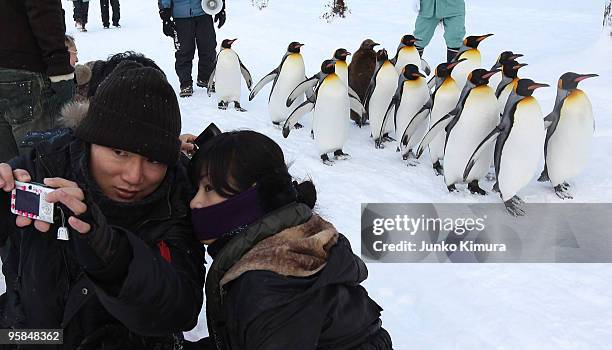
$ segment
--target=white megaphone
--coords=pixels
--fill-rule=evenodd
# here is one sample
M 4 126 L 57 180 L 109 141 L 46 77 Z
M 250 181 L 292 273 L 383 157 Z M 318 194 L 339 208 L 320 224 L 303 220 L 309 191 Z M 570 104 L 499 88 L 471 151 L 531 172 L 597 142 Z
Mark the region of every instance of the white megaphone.
M 203 9 L 205 13 L 209 15 L 214 16 L 221 12 L 223 5 L 224 1 L 222 0 L 202 0 L 201 4 Z

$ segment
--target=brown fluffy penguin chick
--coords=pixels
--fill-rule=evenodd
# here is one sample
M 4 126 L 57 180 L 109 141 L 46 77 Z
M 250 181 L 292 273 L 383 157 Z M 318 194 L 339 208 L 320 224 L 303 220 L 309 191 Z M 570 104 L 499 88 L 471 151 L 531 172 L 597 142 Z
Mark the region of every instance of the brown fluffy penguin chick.
M 376 65 L 376 53 L 373 48 L 379 44 L 370 39 L 366 39 L 362 43 L 359 49 L 353 54 L 351 62 L 348 67 L 348 82 L 350 87 L 358 94 L 359 98 L 363 101 L 371 79 L 374 73 Z M 357 123 L 360 127 L 362 125 L 362 121 L 359 115 L 351 110 L 351 119 Z

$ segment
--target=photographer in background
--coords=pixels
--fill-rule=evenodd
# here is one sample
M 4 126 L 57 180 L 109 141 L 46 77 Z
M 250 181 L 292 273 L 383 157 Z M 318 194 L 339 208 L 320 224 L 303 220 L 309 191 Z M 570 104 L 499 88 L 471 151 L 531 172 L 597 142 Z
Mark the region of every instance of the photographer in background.
M 158 4 L 160 9 L 159 13 L 163 23 L 163 34 L 175 38 L 175 69 L 180 82 L 180 97 L 188 97 L 193 95 L 192 64 L 196 48 L 198 52 L 198 67 L 197 86 L 204 88 L 208 85 L 208 80 L 213 70 L 216 57 L 216 36 L 213 21 L 213 17 L 205 13 L 202 7 L 201 0 L 159 0 Z M 223 2 L 223 10 L 214 16 L 214 22 L 218 24 L 218 28 L 222 27 L 226 21 L 225 0 L 218 0 Z
M 65 43 L 65 30 L 64 15 L 60 0 L 2 0 L 0 4 L 0 80 L 0 162 L 4 162 L 18 155 L 18 145 L 28 131 L 47 130 L 53 128 L 61 106 L 72 98 L 75 88 L 73 68 L 70 64 L 70 56 Z
M 68 129 L 39 141 L 29 156 L 20 156 L 0 165 L 0 243 L 2 247 L 2 268 L 8 290 L 0 299 L 0 328 L 64 329 L 62 349 L 181 349 L 182 340 L 180 332 L 192 329 L 196 324 L 203 300 L 204 268 L 203 247 L 193 238 L 188 202 L 193 194 L 185 167 L 180 158 L 181 117 L 175 93 L 161 72 L 132 61 L 124 61 L 100 84 L 83 117 L 72 132 Z M 46 201 L 57 204 L 56 210 L 61 216 L 52 224 L 12 215 L 9 208 L 10 194 L 16 181 L 41 183 L 56 190 L 46 196 Z M 61 226 L 69 230 L 69 241 L 57 239 Z

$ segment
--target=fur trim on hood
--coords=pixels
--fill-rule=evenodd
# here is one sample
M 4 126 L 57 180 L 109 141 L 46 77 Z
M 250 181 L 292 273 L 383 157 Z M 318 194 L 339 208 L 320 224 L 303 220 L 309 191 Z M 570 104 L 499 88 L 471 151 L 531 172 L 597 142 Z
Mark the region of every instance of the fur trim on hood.
M 74 130 L 78 125 L 86 116 L 89 108 L 89 101 L 74 101 L 66 104 L 62 107 L 61 114 L 59 121 L 60 126 L 70 128 Z
M 338 242 L 339 234 L 333 225 L 317 215 L 313 215 L 310 219 L 303 224 L 286 229 L 261 241 L 245 254 L 238 262 L 233 265 L 223 277 L 220 282 L 222 286 L 237 278 L 247 271 L 262 270 L 271 271 L 285 276 L 302 277 L 311 276 L 320 271 L 326 264 L 330 249 Z

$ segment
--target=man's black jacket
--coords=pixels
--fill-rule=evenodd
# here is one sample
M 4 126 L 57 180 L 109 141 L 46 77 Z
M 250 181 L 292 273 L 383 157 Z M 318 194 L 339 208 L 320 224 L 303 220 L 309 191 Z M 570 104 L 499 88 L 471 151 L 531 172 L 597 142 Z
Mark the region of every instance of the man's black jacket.
M 47 233 L 41 233 L 30 226 L 20 229 L 15 226 L 15 216 L 9 213 L 9 196 L 0 190 L 0 243 L 5 242 L 2 248 L 3 271 L 7 290 L 0 300 L 0 328 L 64 328 L 64 349 L 74 349 L 85 340 L 91 349 L 118 338 L 130 339 L 132 348 L 141 343 L 143 348 L 153 348 L 155 344 L 167 344 L 173 333 L 192 329 L 196 324 L 203 300 L 204 268 L 203 248 L 193 237 L 189 217 L 188 202 L 192 193 L 184 166 L 180 164 L 168 169 L 166 179 L 145 205 L 136 205 L 119 208 L 108 207 L 104 200 L 97 199 L 93 204 L 91 191 L 85 191 L 89 214 L 95 223 L 90 233 L 81 237 L 76 231 L 72 231 L 70 242 L 56 240 L 57 224 Z M 34 149 L 30 158 L 22 157 L 11 161 L 13 169 L 20 168 L 29 171 L 34 182 L 42 182 L 45 177 L 62 177 L 77 182 L 86 189 L 90 185 L 81 183 L 83 173 L 87 174 L 89 147 L 66 131 L 42 141 Z
M 65 44 L 65 30 L 64 13 L 62 7 L 61 0 L 1 0 L 0 5 L 0 68 L 17 69 L 43 73 L 49 76 L 65 75 L 73 72 L 69 59 L 69 54 Z

